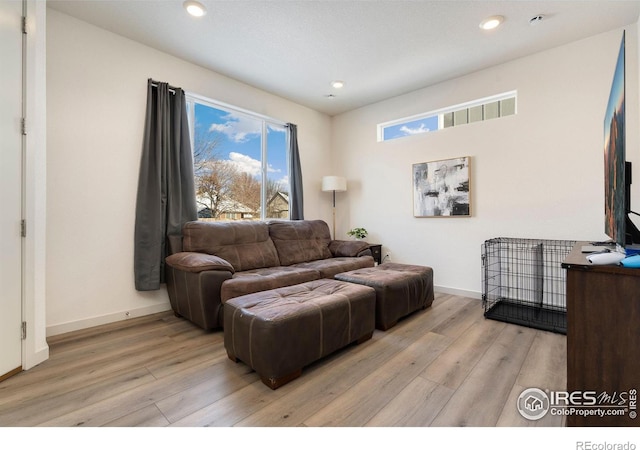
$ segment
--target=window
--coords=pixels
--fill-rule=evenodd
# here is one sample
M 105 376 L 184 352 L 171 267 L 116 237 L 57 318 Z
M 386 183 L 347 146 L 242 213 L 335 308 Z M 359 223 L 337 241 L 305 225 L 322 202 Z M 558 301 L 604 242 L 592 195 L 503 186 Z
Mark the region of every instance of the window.
M 199 220 L 261 220 L 274 218 L 289 219 L 288 126 L 273 119 L 189 94 L 187 102 L 192 144 L 198 213 Z
M 419 134 L 436 131 L 442 129 L 516 114 L 516 103 L 517 93 L 513 91 L 486 98 L 410 117 L 384 123 L 377 125 L 378 142 Z

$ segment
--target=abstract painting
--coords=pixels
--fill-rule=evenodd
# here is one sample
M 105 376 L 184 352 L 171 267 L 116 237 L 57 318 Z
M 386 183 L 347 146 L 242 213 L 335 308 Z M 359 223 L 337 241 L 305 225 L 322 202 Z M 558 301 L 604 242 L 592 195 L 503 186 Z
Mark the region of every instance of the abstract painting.
M 470 216 L 470 156 L 451 159 L 413 164 L 413 200 L 415 217 L 445 217 Z

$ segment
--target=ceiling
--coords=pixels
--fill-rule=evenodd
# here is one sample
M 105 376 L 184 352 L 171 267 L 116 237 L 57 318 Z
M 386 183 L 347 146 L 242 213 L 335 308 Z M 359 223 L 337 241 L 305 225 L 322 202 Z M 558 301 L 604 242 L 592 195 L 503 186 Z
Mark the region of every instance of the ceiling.
M 201 66 L 330 115 L 337 114 L 563 44 L 637 22 L 640 12 L 640 1 L 482 1 L 441 0 L 437 1 L 371 0 L 200 0 L 207 8 L 207 14 L 199 19 L 187 15 L 180 0 L 48 0 L 48 7 Z M 506 19 L 500 28 L 489 32 L 479 29 L 479 22 L 491 15 L 502 15 Z M 330 87 L 331 80 L 344 80 L 345 86 L 339 90 Z M 531 26 L 530 18 L 543 14 L 545 19 Z

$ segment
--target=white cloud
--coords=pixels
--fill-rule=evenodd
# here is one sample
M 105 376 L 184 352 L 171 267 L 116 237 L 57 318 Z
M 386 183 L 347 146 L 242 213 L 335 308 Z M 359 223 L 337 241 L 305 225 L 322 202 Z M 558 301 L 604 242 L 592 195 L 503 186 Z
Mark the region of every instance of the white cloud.
M 210 126 L 209 131 L 215 131 L 224 133 L 228 133 L 227 134 L 232 132 L 232 128 L 229 125 L 225 124 L 217 124 L 215 123 Z
M 286 175 L 285 176 L 281 178 L 278 182 L 282 187 L 288 187 L 289 185 L 289 177 L 290 176 Z
M 227 121 L 223 124 L 214 123 L 209 127 L 209 131 L 215 131 L 223 133 L 228 136 L 229 139 L 237 143 L 242 143 L 251 139 L 252 137 L 261 135 L 261 124 L 256 120 L 245 116 L 232 113 L 230 113 L 223 117 Z
M 258 176 L 261 172 L 261 162 L 247 155 L 241 153 L 235 152 L 229 152 L 229 159 L 235 166 L 239 171 L 247 173 L 253 176 Z M 279 169 L 275 169 L 270 164 L 267 168 L 267 172 L 272 173 L 278 173 L 283 172 Z
M 247 173 L 253 176 L 258 176 L 261 172 L 261 162 L 257 160 L 250 157 L 250 156 L 235 152 L 229 152 L 229 158 L 239 171 Z
M 278 125 L 268 124 L 268 129 L 269 131 L 285 133 L 287 130 L 287 128 L 283 126 Z
M 399 130 L 407 135 L 412 135 L 424 133 L 429 131 L 431 130 L 427 127 L 422 122 L 418 128 L 411 128 L 405 125 L 400 128 L 401 129 Z

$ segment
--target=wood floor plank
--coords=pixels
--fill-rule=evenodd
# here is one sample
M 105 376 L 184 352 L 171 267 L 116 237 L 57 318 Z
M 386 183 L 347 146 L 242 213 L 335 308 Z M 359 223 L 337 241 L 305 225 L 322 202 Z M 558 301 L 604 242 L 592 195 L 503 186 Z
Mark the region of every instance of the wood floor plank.
M 149 405 L 145 407 L 103 425 L 106 427 L 165 427 L 171 424 L 170 423 L 157 407 L 156 405 Z
M 107 339 L 113 336 L 122 336 L 129 330 L 137 330 L 142 329 L 149 324 L 154 324 L 151 326 L 167 326 L 167 319 L 173 316 L 170 311 L 164 312 L 106 324 L 66 333 L 48 337 L 48 344 L 64 351 L 68 344 L 84 346 L 90 344 L 93 339 Z
M 148 335 L 151 337 L 161 335 L 166 335 L 168 330 L 168 324 L 163 320 L 163 314 L 148 320 L 139 320 L 125 321 L 121 322 L 123 328 L 119 328 L 111 324 L 105 325 L 86 330 L 82 330 L 66 334 L 50 340 L 50 345 L 55 346 L 57 350 L 54 355 L 50 355 L 50 361 L 56 362 L 59 360 L 64 360 L 69 354 L 73 359 L 76 355 L 83 354 L 90 354 L 97 347 L 103 350 L 107 348 L 118 347 L 124 346 L 134 338 L 137 341 L 141 341 L 143 337 Z
M 437 334 L 429 332 L 402 351 L 382 366 L 372 371 L 370 375 L 334 400 L 317 413 L 304 421 L 305 425 L 314 427 L 325 426 L 333 427 L 338 426 L 363 426 L 379 411 L 394 398 L 432 361 L 443 351 L 450 342 L 450 338 Z
M 371 367 L 380 365 L 389 359 L 391 355 L 397 351 L 395 345 L 381 338 L 380 333 L 374 333 L 374 337 L 370 340 L 357 346 L 350 346 L 304 369 L 301 377 L 286 385 L 279 388 L 284 394 L 276 401 L 270 402 L 257 411 L 246 415 L 244 419 L 233 425 L 237 426 L 284 427 L 301 426 L 306 418 L 313 414 L 337 396 L 348 389 L 370 373 Z
M 530 388 L 538 388 L 544 391 L 557 391 L 566 389 L 566 336 L 546 331 L 538 330 L 533 342 L 501 415 L 497 421 L 497 426 L 533 426 L 540 427 L 563 426 L 564 417 L 555 415 L 549 413 L 539 420 L 527 420 L 517 410 L 517 399 L 524 390 Z
M 268 388 L 260 381 L 256 381 L 206 406 L 174 422 L 171 426 L 180 427 L 230 427 L 263 408 L 270 403 L 275 402 L 287 393 L 286 385 L 274 391 Z
M 183 418 L 188 415 L 254 382 L 258 381 L 258 375 L 245 365 L 241 364 L 237 364 L 227 359 L 220 364 L 227 373 L 220 376 L 212 377 L 157 402 L 156 406 L 171 423 Z
M 562 390 L 566 389 L 567 376 L 566 373 L 566 357 L 567 345 L 566 336 L 551 332 L 538 330 L 522 369 L 516 381 L 519 385 L 527 387 L 536 387 L 543 390 L 547 389 L 552 390 Z
M 22 403 L 17 407 L 6 409 L 0 413 L 0 426 L 34 426 L 78 410 L 89 404 L 130 392 L 134 388 L 142 386 L 153 381 L 153 377 L 146 369 L 142 368 L 133 371 L 127 370 L 100 383 L 96 383 L 57 395 L 50 396 L 46 400 L 34 399 Z M 79 420 L 66 423 L 65 426 L 77 426 L 84 421 L 80 418 Z
M 481 316 L 476 316 L 472 325 L 467 329 L 465 334 L 457 339 L 425 369 L 421 376 L 450 388 L 457 389 L 476 365 L 483 357 L 487 350 L 505 328 L 506 324 L 485 319 Z
M 465 298 L 465 304 L 462 309 L 461 309 L 446 320 L 434 327 L 431 331 L 435 333 L 450 337 L 456 339 L 467 332 L 465 331 L 482 316 L 482 306 L 480 300 Z
M 455 391 L 451 389 L 417 376 L 395 397 L 364 425 L 372 427 L 427 427 L 436 417 Z
M 160 367 L 163 362 L 174 354 L 181 354 L 193 348 L 208 346 L 212 339 L 206 335 L 202 335 L 189 341 L 175 343 L 166 337 L 156 337 L 153 344 L 145 341 L 132 343 L 129 347 L 114 349 L 110 348 L 104 352 L 97 352 L 90 357 L 79 357 L 77 361 L 69 363 L 65 370 L 65 366 L 57 365 L 45 372 L 23 373 L 25 378 L 34 377 L 34 379 L 25 380 L 24 385 L 20 388 L 0 397 L 0 412 L 4 405 L 13 401 L 18 398 L 22 401 L 30 399 L 38 399 L 43 400 L 61 393 L 76 389 L 79 383 L 87 383 L 87 379 L 92 383 L 96 383 L 103 379 L 107 379 L 124 369 L 142 368 L 151 363 L 154 369 Z
M 163 358 L 145 365 L 146 368 L 158 379 L 169 376 L 193 366 L 205 364 L 208 362 L 213 363 L 214 360 L 219 360 L 226 356 L 226 351 L 223 346 L 221 340 L 206 340 L 203 344 L 192 347 L 179 347 L 181 350 L 169 353 L 171 356 Z
M 100 361 L 119 360 L 125 355 L 136 351 L 147 352 L 152 342 L 160 348 L 164 342 L 168 344 L 171 341 L 160 333 L 153 336 L 152 340 L 146 340 L 143 332 L 137 339 L 130 338 L 126 343 L 129 345 L 108 346 L 92 348 L 88 351 L 80 350 L 76 353 L 71 352 L 69 359 L 60 360 L 56 347 L 50 347 L 50 358 L 32 369 L 21 373 L 19 377 L 13 377 L 5 383 L 0 383 L 0 404 L 7 398 L 4 393 L 9 391 L 15 392 L 21 389 L 28 391 L 35 386 L 80 370 L 84 367 L 90 370 L 96 366 Z
M 434 426 L 495 426 L 502 411 L 535 336 L 535 330 L 507 324 L 498 337 L 470 373 L 432 424 Z
M 132 411 L 154 404 L 166 398 L 181 392 L 190 387 L 227 373 L 226 361 L 221 360 L 212 365 L 196 366 L 159 380 L 150 380 L 134 390 L 130 390 L 106 397 L 99 401 L 86 403 L 81 407 L 37 425 L 50 427 L 86 426 L 91 427 L 102 426 L 128 414 Z

